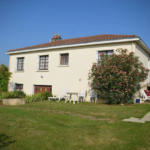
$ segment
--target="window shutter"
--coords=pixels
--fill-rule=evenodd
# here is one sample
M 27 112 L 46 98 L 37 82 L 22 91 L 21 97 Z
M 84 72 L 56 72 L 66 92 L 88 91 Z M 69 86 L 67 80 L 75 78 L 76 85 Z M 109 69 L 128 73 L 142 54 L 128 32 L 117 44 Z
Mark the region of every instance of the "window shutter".
M 67 56 L 67 65 L 69 65 L 69 53 Z
M 96 61 L 98 64 L 98 51 L 96 51 Z
M 25 71 L 25 56 L 23 59 L 23 71 Z
M 49 69 L 49 55 L 48 57 L 48 61 L 47 59 L 48 67 L 48 71 Z
M 15 71 L 17 71 L 17 61 L 18 59 L 16 57 L 15 66 Z
M 37 72 L 39 69 L 39 64 L 40 56 L 38 56 L 37 65 Z
M 60 55 L 60 65 L 62 65 L 62 55 Z

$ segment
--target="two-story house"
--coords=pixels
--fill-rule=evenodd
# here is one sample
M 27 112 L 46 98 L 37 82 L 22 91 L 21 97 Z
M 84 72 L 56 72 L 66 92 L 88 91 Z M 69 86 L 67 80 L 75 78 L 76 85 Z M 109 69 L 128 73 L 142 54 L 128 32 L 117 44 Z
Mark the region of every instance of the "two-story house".
M 140 56 L 140 60 L 146 68 L 149 68 L 149 61 L 150 49 L 146 45 L 141 39 L 141 38 L 135 35 L 100 35 L 62 40 L 58 34 L 52 38 L 51 42 L 43 44 L 27 47 L 11 50 L 10 50 L 5 54 L 9 54 L 9 71 L 13 73 L 9 83 L 9 91 L 21 89 L 27 94 L 32 94 L 45 91 L 51 91 L 55 95 L 59 95 L 63 89 L 68 89 L 72 92 L 77 92 L 80 90 L 84 89 L 88 91 L 89 89 L 88 73 L 91 68 L 92 64 L 99 59 L 99 53 L 102 52 L 109 55 L 113 54 L 117 48 L 127 48 L 130 52 L 134 52 L 136 56 Z M 88 102 L 88 94 L 86 99 Z M 147 83 L 148 79 L 144 82 Z

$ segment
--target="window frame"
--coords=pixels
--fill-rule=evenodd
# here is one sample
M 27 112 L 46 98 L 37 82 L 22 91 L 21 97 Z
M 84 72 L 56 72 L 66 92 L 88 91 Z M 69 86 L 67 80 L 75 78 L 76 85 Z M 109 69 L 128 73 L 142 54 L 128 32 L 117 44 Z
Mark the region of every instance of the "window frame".
M 16 66 L 17 64 L 16 69 L 17 67 L 16 71 L 24 71 L 24 62 L 25 58 L 23 57 L 17 57 L 17 62 Z M 21 68 L 22 69 L 18 69 L 19 65 L 22 65 L 20 66 Z M 22 59 L 20 64 L 19 59 Z
M 23 84 L 15 83 L 15 90 L 23 90 Z M 20 87 L 19 88 L 17 87 L 19 84 Z M 22 86 L 22 87 L 21 88 L 21 86 Z
M 39 55 L 39 56 L 38 60 L 39 58 L 38 71 L 48 71 L 49 69 L 49 55 Z M 42 61 L 41 63 L 41 57 L 45 57 L 44 61 L 44 67 L 43 69 L 40 68 L 42 63 L 43 63 Z M 47 62 L 45 61 L 47 60 Z M 47 63 L 47 65 L 45 64 Z M 47 68 L 45 67 L 47 66 Z M 47 56 L 47 59 L 46 58 Z
M 109 51 L 112 51 L 113 53 L 111 54 L 114 54 L 114 51 L 113 49 L 109 50 L 101 50 L 103 51 L 99 50 L 97 52 L 97 57 L 96 55 L 97 60 L 97 62 L 102 60 L 99 58 L 99 53 L 102 52 L 106 52 L 105 56 L 106 55 L 107 55 Z
M 69 53 L 61 53 L 59 56 L 59 66 L 69 66 Z M 68 64 L 62 63 L 61 59 L 62 61 L 62 55 L 68 55 L 68 56 L 67 60 L 68 58 L 67 63 Z M 65 61 L 66 61 L 66 60 L 65 59 Z

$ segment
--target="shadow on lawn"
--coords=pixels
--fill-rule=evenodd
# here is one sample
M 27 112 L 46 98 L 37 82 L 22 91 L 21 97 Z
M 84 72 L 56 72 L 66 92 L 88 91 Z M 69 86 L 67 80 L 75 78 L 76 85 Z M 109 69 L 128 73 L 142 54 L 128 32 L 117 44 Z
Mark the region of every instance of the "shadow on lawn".
M 16 141 L 14 140 L 8 140 L 12 137 L 10 136 L 8 136 L 4 134 L 0 134 L 0 149 L 2 149 L 4 147 L 8 146 L 13 143 Z

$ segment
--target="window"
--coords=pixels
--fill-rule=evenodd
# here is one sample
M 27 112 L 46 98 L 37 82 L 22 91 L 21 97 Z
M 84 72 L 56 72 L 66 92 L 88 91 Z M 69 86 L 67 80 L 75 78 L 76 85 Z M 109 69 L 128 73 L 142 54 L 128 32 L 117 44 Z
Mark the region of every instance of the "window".
M 69 59 L 69 54 L 61 54 L 60 57 L 60 65 L 68 65 Z
M 101 54 L 108 55 L 112 55 L 113 54 L 113 50 L 110 50 L 106 51 L 98 51 L 98 59 L 100 62 L 101 58 Z
M 39 65 L 39 70 L 48 70 L 48 60 L 49 56 L 47 55 L 43 56 L 40 56 Z
M 16 90 L 23 90 L 23 84 L 16 84 Z
M 21 58 L 17 58 L 17 71 L 23 71 L 24 69 L 24 57 L 19 57 Z

